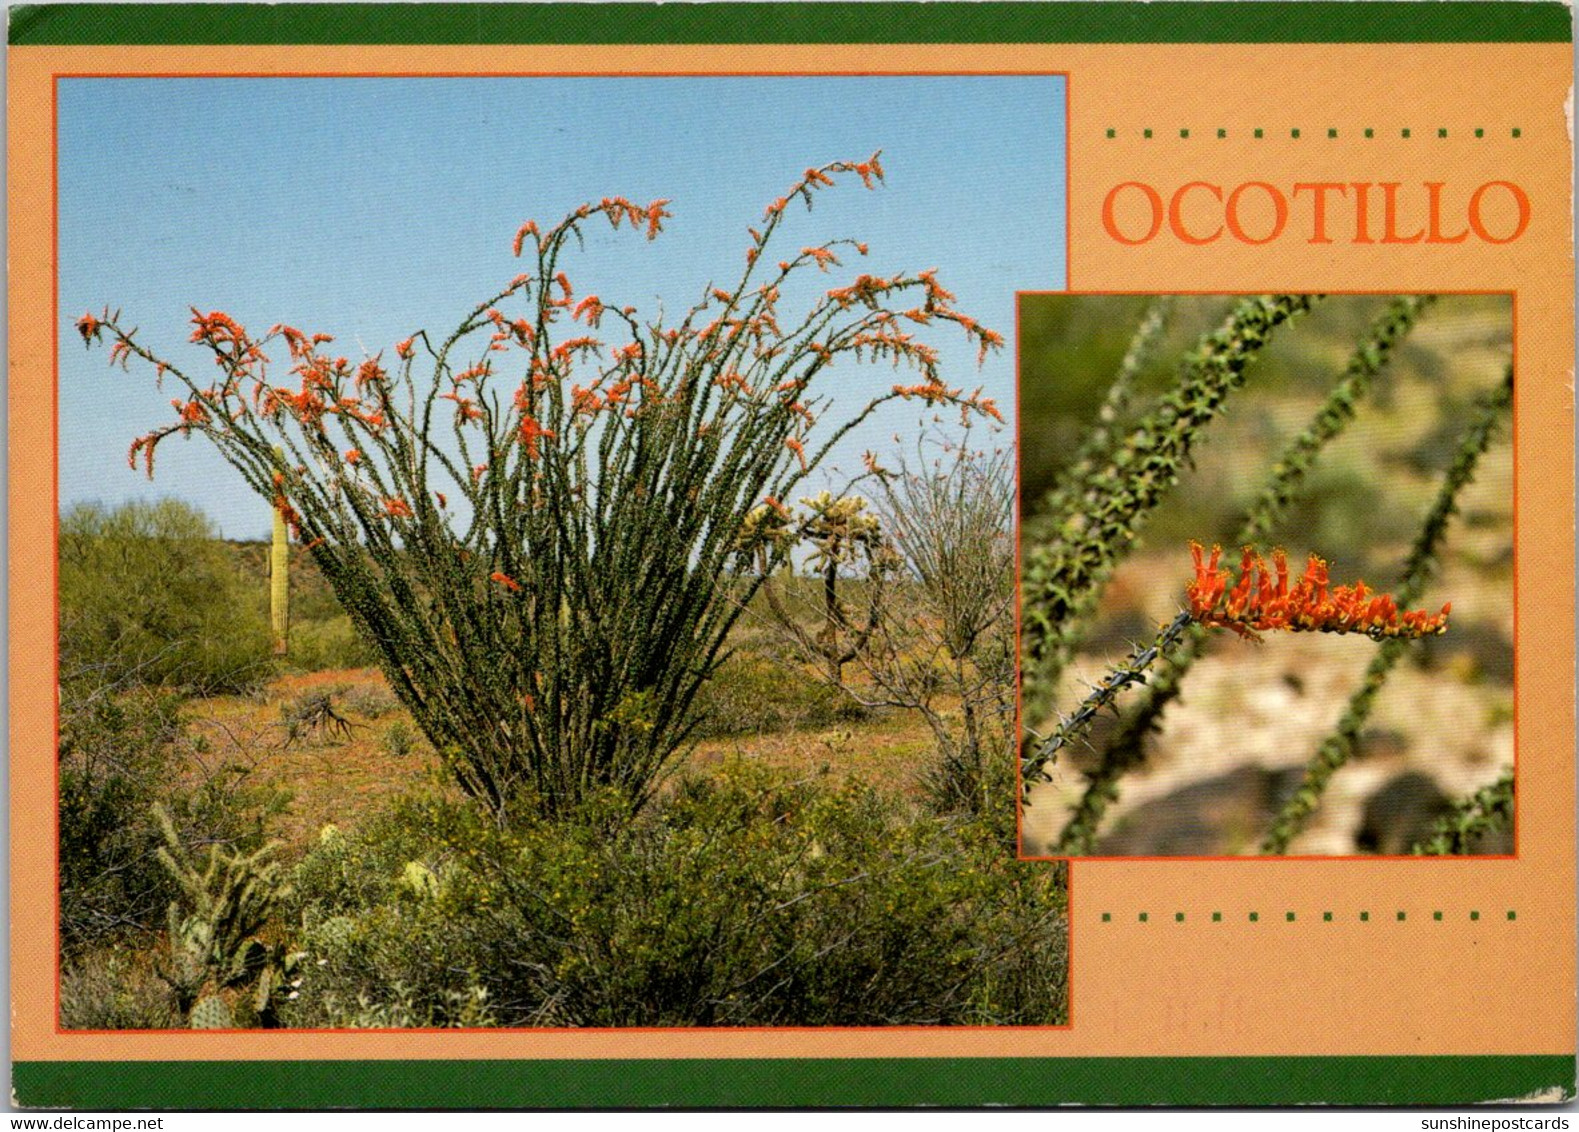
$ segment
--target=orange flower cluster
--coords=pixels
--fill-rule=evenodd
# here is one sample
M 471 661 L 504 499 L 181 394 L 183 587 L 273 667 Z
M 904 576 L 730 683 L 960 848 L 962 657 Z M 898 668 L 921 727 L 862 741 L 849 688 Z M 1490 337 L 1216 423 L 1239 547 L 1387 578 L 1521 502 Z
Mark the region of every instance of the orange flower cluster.
M 510 592 L 520 592 L 522 588 L 520 584 L 508 575 L 500 571 L 495 571 L 490 574 L 490 580 L 501 585 Z
M 820 270 L 826 273 L 829 263 L 838 266 L 840 262 L 834 252 L 825 247 L 806 247 L 801 250 L 801 255 L 814 261 Z
M 1193 618 L 1203 625 L 1226 627 L 1255 640 L 1257 630 L 1276 630 L 1363 633 L 1375 639 L 1422 637 L 1446 632 L 1451 603 L 1444 604 L 1440 612 L 1400 611 L 1392 595 L 1372 592 L 1361 580 L 1352 585 L 1331 586 L 1327 562 L 1312 553 L 1302 577 L 1291 586 L 1286 556 L 1281 549 L 1273 551 L 1270 570 L 1265 559 L 1250 546 L 1243 549 L 1237 581 L 1230 570 L 1220 569 L 1221 546 L 1214 546 L 1208 559 L 1200 543 L 1191 543 L 1196 578 L 1185 589 Z
M 544 439 L 552 439 L 556 437 L 556 432 L 545 428 L 534 418 L 528 415 L 524 415 L 519 427 L 519 436 L 529 459 L 537 459 L 539 455 L 539 440 Z

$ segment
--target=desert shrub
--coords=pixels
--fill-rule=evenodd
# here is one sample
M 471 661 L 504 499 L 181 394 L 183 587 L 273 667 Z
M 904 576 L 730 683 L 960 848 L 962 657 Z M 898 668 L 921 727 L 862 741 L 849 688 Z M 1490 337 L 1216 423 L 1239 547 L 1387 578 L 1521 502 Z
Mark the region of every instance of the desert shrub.
M 403 720 L 395 720 L 384 730 L 382 739 L 384 749 L 392 758 L 403 759 L 409 756 L 415 748 L 417 736 L 413 728 Z
M 1014 780 L 1016 665 L 1013 635 L 1014 503 L 1014 455 L 1011 449 L 977 450 L 969 430 L 961 441 L 922 443 L 915 458 L 880 476 L 882 522 L 893 538 L 904 575 L 912 581 L 907 600 L 885 622 L 878 646 L 865 653 L 864 669 L 888 703 L 917 710 L 927 722 L 937 744 L 937 757 L 922 771 L 922 783 L 935 807 L 986 816 L 1003 813 L 1002 799 Z
M 918 713 L 933 735 L 937 756 L 919 771 L 921 786 L 939 810 L 984 814 L 1001 809 L 1005 790 L 1012 792 L 1016 669 L 1013 638 L 1014 464 L 1012 448 L 978 449 L 969 427 L 959 436 L 923 435 L 913 456 L 899 456 L 893 469 L 870 457 L 864 480 L 873 480 L 875 505 L 854 492 L 828 493 L 762 513 L 751 533 L 759 556 L 773 543 L 808 551 L 805 577 L 778 576 L 763 584 L 758 621 L 776 634 L 785 652 L 821 682 L 867 710 L 898 709 Z
M 262 843 L 266 822 L 287 804 L 286 793 L 257 783 L 251 763 L 242 758 L 219 759 L 185 726 L 179 697 L 147 689 L 82 698 L 76 685 L 63 690 L 59 755 L 59 868 L 61 944 L 69 952 L 79 952 L 125 934 L 159 930 L 176 891 L 155 853 L 162 839 L 151 809 L 162 802 L 171 813 L 184 844 L 195 846 L 219 844 L 246 851 Z
M 293 619 L 288 632 L 288 650 L 284 662 L 292 669 L 303 672 L 315 672 L 336 669 L 366 668 L 376 666 L 379 661 L 378 654 L 357 631 L 349 616 L 339 613 L 322 620 Z
M 378 719 L 397 709 L 400 703 L 384 686 L 376 684 L 365 684 L 353 687 L 346 692 L 343 698 L 344 705 L 347 710 L 369 719 Z
M 124 687 L 134 684 L 166 685 L 201 694 L 247 690 L 270 675 L 272 646 L 263 610 L 263 590 L 249 591 L 207 517 L 184 503 L 168 499 L 153 503 L 130 502 L 112 510 L 93 504 L 80 504 L 62 514 L 59 534 L 60 672 L 63 683 L 84 682 L 97 687 Z
M 173 696 L 144 692 L 115 697 L 105 696 L 90 704 L 64 704 L 59 755 L 59 832 L 60 921 L 64 947 L 73 951 L 127 929 L 149 930 L 161 923 L 165 907 L 173 892 L 154 855 L 158 835 L 149 808 L 172 787 L 176 774 L 171 746 L 180 732 L 179 699 Z
M 492 1018 L 505 1026 L 1045 1024 L 1062 1021 L 1066 972 L 1063 869 L 1014 861 L 998 832 L 909 812 L 867 786 L 823 776 L 799 781 L 737 762 L 715 777 L 687 779 L 630 820 L 617 793 L 590 800 L 567 820 L 537 819 L 503 830 L 470 808 L 430 801 L 408 804 L 358 833 L 326 837 L 298 869 L 296 881 L 309 954 L 300 998 L 290 1006 L 290 1024 L 310 1025 L 383 1009 L 449 1026 L 480 988 Z
M 171 988 L 154 973 L 148 955 L 121 948 L 106 948 L 64 958 L 60 972 L 60 1026 L 66 1030 L 117 1030 L 170 1029 L 183 1025 Z
M 697 734 L 702 738 L 770 733 L 793 729 L 822 728 L 867 718 L 869 710 L 840 691 L 771 658 L 743 651 L 734 653 L 721 664 L 698 692 L 695 711 L 700 723 Z
M 280 704 L 281 725 L 285 728 L 287 743 L 302 740 L 311 743 L 323 743 L 332 740 L 344 741 L 350 738 L 353 724 L 339 711 L 336 701 L 348 689 L 348 685 L 340 684 L 328 687 L 310 689 Z

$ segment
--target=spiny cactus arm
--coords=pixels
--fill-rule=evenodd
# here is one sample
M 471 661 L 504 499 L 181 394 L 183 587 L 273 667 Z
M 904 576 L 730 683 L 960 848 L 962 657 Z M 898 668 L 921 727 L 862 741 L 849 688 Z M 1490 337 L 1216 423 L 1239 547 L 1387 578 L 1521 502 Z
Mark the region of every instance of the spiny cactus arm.
M 1037 780 L 1047 781 L 1046 767 L 1055 760 L 1062 749 L 1083 735 L 1103 708 L 1114 707 L 1118 695 L 1127 687 L 1146 683 L 1148 669 L 1178 644 L 1192 622 L 1189 612 L 1181 612 L 1160 630 L 1154 641 L 1144 647 L 1137 645 L 1125 659 L 1111 668 L 1071 715 L 1063 721 L 1050 737 L 1038 743 L 1030 754 L 1021 761 L 1022 798 Z
M 1331 778 L 1351 758 L 1375 700 L 1397 661 L 1405 654 L 1406 642 L 1398 638 L 1383 641 L 1333 733 L 1324 740 L 1307 765 L 1302 783 L 1277 816 L 1261 847 L 1265 854 L 1283 854 L 1314 813 Z M 1460 440 L 1452 462 L 1406 560 L 1398 597 L 1400 605 L 1413 604 L 1434 574 L 1438 552 L 1450 518 L 1457 512 L 1457 496 L 1471 482 L 1480 458 L 1489 445 L 1500 420 L 1512 404 L 1514 370 L 1510 364 L 1503 382 L 1480 398 L 1475 413 Z
M 1044 533 L 1056 534 L 1084 498 L 1091 485 L 1091 477 L 1099 474 L 1111 462 L 1115 427 L 1128 410 L 1136 378 L 1152 355 L 1168 324 L 1176 298 L 1173 294 L 1155 297 L 1145 310 L 1098 411 L 1095 423 L 1073 458 L 1044 498 L 1035 515 L 1027 519 L 1024 535 L 1031 541 L 1039 541 Z
M 1290 505 L 1299 497 L 1324 448 L 1344 432 L 1363 400 L 1399 345 L 1437 298 L 1429 295 L 1396 297 L 1372 324 L 1307 427 L 1288 444 L 1273 465 L 1273 473 L 1247 513 L 1234 541 L 1242 545 L 1257 542 L 1279 527 Z M 1205 628 L 1193 625 L 1112 736 L 1097 766 L 1084 773 L 1088 784 L 1056 844 L 1058 854 L 1081 855 L 1089 853 L 1107 808 L 1117 798 L 1120 778 L 1142 762 L 1148 736 L 1159 728 L 1166 709 L 1178 698 L 1184 677 L 1202 651 L 1206 635 Z
M 1515 799 L 1514 772 L 1510 767 L 1492 784 L 1482 788 L 1456 804 L 1452 812 L 1438 819 L 1430 837 L 1414 845 L 1411 851 L 1414 855 L 1459 855 L 1469 852 L 1482 837 L 1510 826 L 1513 820 Z
M 1061 668 L 1081 635 L 1083 621 L 1119 561 L 1129 553 L 1148 514 L 1177 482 L 1197 441 L 1218 414 L 1227 395 L 1244 383 L 1246 372 L 1279 326 L 1311 308 L 1320 296 L 1284 294 L 1249 299 L 1239 304 L 1219 329 L 1206 337 L 1184 363 L 1179 381 L 1114 452 L 1110 463 L 1092 476 L 1081 506 L 1050 540 L 1028 549 L 1022 565 L 1022 699 L 1026 720 L 1035 722 L 1048 711 Z
M 1405 339 L 1418 321 L 1438 299 L 1433 295 L 1395 297 L 1370 329 L 1348 361 L 1340 377 L 1306 428 L 1287 446 L 1274 466 L 1273 475 L 1248 511 L 1246 520 L 1234 541 L 1242 545 L 1260 542 L 1278 526 L 1327 444 L 1343 433 L 1354 417 L 1362 400 L 1368 395 L 1377 376 L 1386 368 L 1396 347 Z

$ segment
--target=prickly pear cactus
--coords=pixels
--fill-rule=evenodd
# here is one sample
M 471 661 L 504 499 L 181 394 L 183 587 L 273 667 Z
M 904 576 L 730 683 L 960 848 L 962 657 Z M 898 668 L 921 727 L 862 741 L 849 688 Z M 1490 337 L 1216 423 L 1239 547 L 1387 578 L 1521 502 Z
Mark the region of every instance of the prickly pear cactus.
M 405 865 L 401 881 L 407 889 L 419 897 L 434 898 L 439 894 L 439 881 L 435 873 L 422 862 L 413 860 Z
M 265 968 L 259 976 L 253 999 L 253 1009 L 261 1018 L 270 1010 L 273 994 L 279 988 L 280 975 L 274 967 L 270 966 Z
M 248 939 L 238 946 L 232 956 L 225 976 L 227 986 L 235 986 L 244 982 L 265 968 L 269 957 L 267 948 L 256 939 Z
M 231 1010 L 224 1000 L 216 995 L 208 995 L 198 1000 L 191 1009 L 189 1016 L 189 1025 L 191 1029 L 206 1030 L 235 1028 L 235 1023 Z

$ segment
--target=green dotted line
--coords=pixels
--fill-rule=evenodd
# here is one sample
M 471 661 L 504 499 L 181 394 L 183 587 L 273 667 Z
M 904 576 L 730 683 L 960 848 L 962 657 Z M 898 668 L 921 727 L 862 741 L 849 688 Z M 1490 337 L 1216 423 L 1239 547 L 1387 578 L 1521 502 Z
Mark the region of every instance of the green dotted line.
M 1400 127 L 1399 136 L 1403 139 L 1409 139 L 1414 135 L 1410 127 Z M 1436 137 L 1444 139 L 1450 137 L 1449 128 L 1439 127 L 1436 131 Z M 1328 128 L 1325 135 L 1329 139 L 1339 139 L 1340 131 L 1336 128 Z M 1190 128 L 1180 128 L 1177 135 L 1182 139 L 1188 139 L 1193 135 Z M 1365 138 L 1370 139 L 1377 137 L 1377 131 L 1373 128 L 1364 128 L 1362 132 Z M 1252 132 L 1255 139 L 1263 139 L 1266 135 L 1266 129 L 1256 127 Z M 1224 128 L 1217 128 L 1214 135 L 1219 139 L 1226 139 L 1230 132 Z M 1293 139 L 1299 139 L 1302 135 L 1301 128 L 1290 128 L 1288 136 Z M 1143 138 L 1152 139 L 1155 135 L 1153 128 L 1142 128 L 1141 133 Z M 1120 134 L 1116 128 L 1106 128 L 1107 139 L 1116 139 Z M 1510 129 L 1510 136 L 1515 139 L 1522 138 L 1522 128 L 1515 127 Z M 1475 128 L 1472 132 L 1474 137 L 1478 139 L 1486 137 L 1485 128 Z
M 1184 911 L 1175 911 L 1172 916 L 1174 923 L 1186 923 L 1187 915 Z M 1212 923 L 1224 922 L 1225 917 L 1222 911 L 1214 911 L 1209 914 Z M 1293 911 L 1284 911 L 1283 916 L 1285 922 L 1297 922 L 1299 913 Z M 1371 918 L 1370 910 L 1359 910 L 1356 918 L 1361 922 L 1369 922 Z M 1261 921 L 1260 911 L 1248 911 L 1247 916 L 1248 922 L 1255 923 Z M 1322 911 L 1321 916 L 1322 922 L 1334 922 L 1336 917 L 1333 911 Z M 1147 923 L 1152 919 L 1148 911 L 1141 911 L 1137 913 L 1138 922 Z M 1479 910 L 1469 910 L 1466 917 L 1471 921 L 1478 921 L 1482 918 Z M 1446 918 L 1442 910 L 1434 910 L 1431 917 L 1434 922 L 1441 922 Z M 1115 915 L 1111 912 L 1101 912 L 1101 923 L 1113 922 Z M 1405 922 L 1408 917 L 1406 911 L 1399 910 L 1395 913 L 1397 922 Z M 1516 910 L 1508 910 L 1505 917 L 1509 921 L 1517 920 Z

